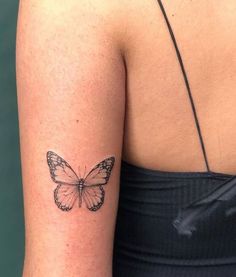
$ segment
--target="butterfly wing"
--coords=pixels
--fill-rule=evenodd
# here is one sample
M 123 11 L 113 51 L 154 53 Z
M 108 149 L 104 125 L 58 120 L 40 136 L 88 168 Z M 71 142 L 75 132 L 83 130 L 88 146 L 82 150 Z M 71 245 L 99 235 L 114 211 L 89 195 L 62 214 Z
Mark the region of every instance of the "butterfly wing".
M 104 202 L 105 192 L 102 186 L 94 186 L 90 187 L 85 187 L 83 188 L 82 197 L 85 203 L 87 208 L 91 211 L 96 211 L 102 206 Z
M 104 185 L 108 182 L 110 177 L 111 171 L 114 165 L 115 159 L 114 157 L 110 157 L 102 161 L 98 164 L 89 172 L 84 181 L 84 186 L 93 186 Z
M 60 184 L 67 184 L 74 185 L 78 184 L 79 180 L 78 176 L 76 174 L 69 164 L 63 159 L 55 153 L 51 151 L 48 151 L 47 154 L 47 161 L 49 168 L 51 177 L 54 182 Z
M 80 197 L 77 184 L 78 184 L 79 180 L 78 176 L 76 174 L 69 164 L 63 159 L 55 153 L 51 151 L 47 151 L 47 161 L 49 168 L 51 177 L 54 182 L 58 184 L 58 185 L 54 191 L 54 199 L 57 206 L 63 211 L 67 211 L 71 210 L 76 200 Z
M 92 211 L 96 211 L 102 206 L 104 202 L 105 192 L 102 186 L 108 183 L 110 177 L 111 171 L 114 165 L 115 159 L 114 157 L 109 157 L 98 164 L 89 172 L 84 181 L 84 185 L 82 193 L 82 197 L 88 209 Z
M 54 199 L 57 206 L 63 211 L 67 211 L 71 210 L 75 202 L 79 196 L 79 194 L 77 186 L 71 185 L 59 184 L 54 191 Z

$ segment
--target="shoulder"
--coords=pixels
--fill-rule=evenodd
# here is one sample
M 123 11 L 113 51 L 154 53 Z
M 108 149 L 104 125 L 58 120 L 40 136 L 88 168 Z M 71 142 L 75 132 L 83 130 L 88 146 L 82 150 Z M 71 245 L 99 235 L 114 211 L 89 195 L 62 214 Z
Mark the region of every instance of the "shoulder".
M 20 0 L 18 21 L 24 23 L 27 27 L 33 31 L 36 25 L 37 31 L 44 34 L 53 31 L 54 35 L 65 36 L 70 35 L 73 39 L 75 41 L 87 36 L 88 39 L 92 37 L 101 38 L 106 38 L 115 43 L 120 43 L 123 38 L 123 33 L 125 30 L 125 20 L 126 14 L 123 12 L 125 8 L 121 2 L 117 0 L 112 1 L 108 0 L 79 0 L 81 1 L 73 0 L 66 1 L 44 0 L 40 1 L 32 0 Z

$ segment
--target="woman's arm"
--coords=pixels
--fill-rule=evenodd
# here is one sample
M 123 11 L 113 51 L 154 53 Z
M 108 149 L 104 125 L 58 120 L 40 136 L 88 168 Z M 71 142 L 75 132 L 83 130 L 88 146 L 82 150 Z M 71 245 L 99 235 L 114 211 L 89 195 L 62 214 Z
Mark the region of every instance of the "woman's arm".
M 22 0 L 20 4 L 17 40 L 17 77 L 21 149 L 26 229 L 26 253 L 23 277 L 71 277 L 75 276 L 86 277 L 112 277 L 112 252 L 119 186 L 119 177 L 122 143 L 125 99 L 125 73 L 118 32 L 116 33 L 117 18 L 110 12 L 115 10 L 110 1 L 86 0 L 55 1 L 51 0 L 36 1 L 32 0 Z

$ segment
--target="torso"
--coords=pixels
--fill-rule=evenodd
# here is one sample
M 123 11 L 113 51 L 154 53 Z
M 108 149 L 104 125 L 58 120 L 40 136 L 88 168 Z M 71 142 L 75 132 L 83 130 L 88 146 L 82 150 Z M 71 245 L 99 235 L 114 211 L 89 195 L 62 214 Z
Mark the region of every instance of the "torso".
M 162 1 L 176 39 L 183 60 L 196 110 L 206 154 L 205 160 L 186 85 L 171 37 L 164 18 L 157 1 L 130 0 L 122 4 L 127 18 L 122 23 L 125 47 L 125 58 L 127 70 L 126 106 L 123 159 L 121 170 L 119 203 L 114 244 L 113 277 L 123 276 L 150 277 L 164 276 L 172 277 L 193 276 L 197 277 L 202 276 L 233 277 L 236 273 L 236 227 L 235 223 L 236 207 L 236 176 L 226 175 L 220 173 L 236 174 L 236 96 L 235 92 L 236 76 L 236 35 L 236 1 L 184 1 L 180 0 L 170 1 Z M 207 171 L 208 163 L 211 172 Z
M 189 99 L 183 77 L 173 44 L 164 18 L 157 1 L 129 0 L 125 5 L 126 15 L 125 30 L 127 78 L 127 95 L 123 159 L 133 164 L 146 168 L 170 171 L 207 171 Z M 232 174 L 236 173 L 236 95 L 235 91 L 236 77 L 236 18 L 236 1 L 188 1 L 177 0 L 173 1 L 163 1 L 166 12 L 175 35 L 187 74 L 199 121 L 211 171 L 222 172 Z

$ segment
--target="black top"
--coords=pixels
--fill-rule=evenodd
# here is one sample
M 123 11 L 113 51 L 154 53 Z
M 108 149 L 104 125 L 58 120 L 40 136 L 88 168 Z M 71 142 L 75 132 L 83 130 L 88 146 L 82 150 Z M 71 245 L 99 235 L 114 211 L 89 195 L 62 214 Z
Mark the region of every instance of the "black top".
M 173 42 L 185 82 L 191 105 L 207 170 L 203 172 L 173 172 L 147 169 L 135 166 L 123 161 L 121 166 L 120 193 L 114 248 L 113 271 L 113 277 L 200 277 L 229 277 L 236 276 L 236 175 L 214 172 L 210 170 L 193 99 L 181 56 L 172 30 L 163 6 L 160 0 L 157 0 L 164 17 Z

